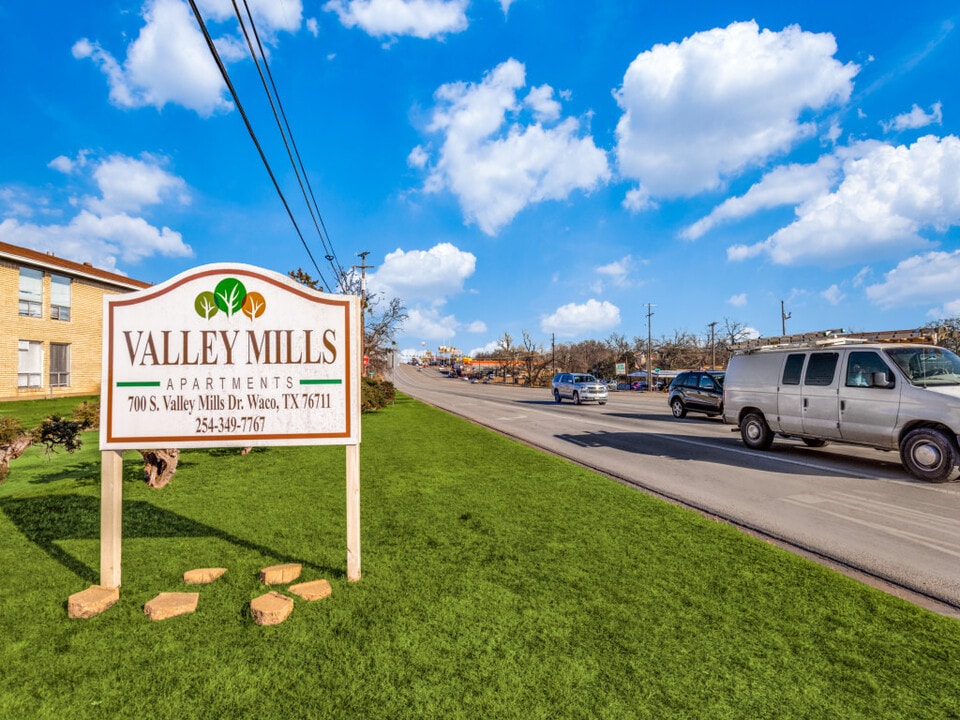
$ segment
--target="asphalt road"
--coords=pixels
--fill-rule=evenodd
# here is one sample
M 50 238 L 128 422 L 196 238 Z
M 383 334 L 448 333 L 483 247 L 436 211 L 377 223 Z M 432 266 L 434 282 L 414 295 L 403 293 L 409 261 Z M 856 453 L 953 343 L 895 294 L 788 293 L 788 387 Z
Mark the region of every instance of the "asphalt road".
M 914 479 L 904 471 L 896 454 L 838 445 L 813 450 L 798 442 L 778 438 L 769 452 L 746 449 L 733 427 L 694 413 L 682 420 L 672 418 L 663 393 L 611 392 L 607 405 L 554 403 L 550 390 L 474 383 L 442 376 L 437 369 L 400 365 L 393 374 L 399 391 L 536 447 L 570 459 L 633 486 L 712 515 L 937 612 L 960 617 L 960 481 L 932 485 Z

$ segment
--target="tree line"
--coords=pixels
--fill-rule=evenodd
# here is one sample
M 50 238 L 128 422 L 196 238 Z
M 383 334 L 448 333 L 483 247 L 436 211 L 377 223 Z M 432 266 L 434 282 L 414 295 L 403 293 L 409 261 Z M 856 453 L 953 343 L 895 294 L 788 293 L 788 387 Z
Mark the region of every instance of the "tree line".
M 690 369 L 724 369 L 736 349 L 736 345 L 751 337 L 750 328 L 738 321 L 726 318 L 699 334 L 676 329 L 673 334 L 650 338 L 635 336 L 629 341 L 625 335 L 614 333 L 604 340 L 587 340 L 569 343 L 553 343 L 548 347 L 534 341 L 530 333 L 524 330 L 518 342 L 506 332 L 498 341 L 494 350 L 475 354 L 477 359 L 493 360 L 499 363 L 498 372 L 504 376 L 521 374 L 529 385 L 546 385 L 555 372 L 573 371 L 588 372 L 602 378 L 617 378 L 616 365 L 622 363 L 627 373 L 646 370 L 649 358 L 651 367 L 671 371 Z M 919 329 L 936 335 L 934 343 L 960 354 L 960 318 L 946 318 L 927 323 Z

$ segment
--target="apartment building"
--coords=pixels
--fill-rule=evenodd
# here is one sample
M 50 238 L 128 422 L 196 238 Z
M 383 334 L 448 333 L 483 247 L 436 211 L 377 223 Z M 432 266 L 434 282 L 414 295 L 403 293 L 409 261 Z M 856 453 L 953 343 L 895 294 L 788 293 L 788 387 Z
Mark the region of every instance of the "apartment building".
M 77 263 L 44 253 L 0 242 L 0 400 L 100 394 L 103 295 L 129 292 L 145 288 L 150 284 L 96 268 L 87 263 Z

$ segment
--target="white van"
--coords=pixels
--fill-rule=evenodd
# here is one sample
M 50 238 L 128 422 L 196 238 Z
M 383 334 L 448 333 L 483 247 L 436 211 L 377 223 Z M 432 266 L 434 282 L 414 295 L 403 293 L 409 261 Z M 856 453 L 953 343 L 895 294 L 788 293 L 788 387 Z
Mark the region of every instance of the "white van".
M 871 343 L 834 339 L 803 347 L 761 346 L 733 356 L 728 365 L 724 387 L 723 421 L 738 426 L 743 442 L 752 449 L 769 449 L 775 435 L 799 439 L 815 448 L 832 441 L 873 447 L 885 450 L 898 450 L 904 467 L 915 477 L 929 482 L 943 482 L 949 478 L 960 461 L 960 357 L 946 349 L 932 345 L 897 343 Z

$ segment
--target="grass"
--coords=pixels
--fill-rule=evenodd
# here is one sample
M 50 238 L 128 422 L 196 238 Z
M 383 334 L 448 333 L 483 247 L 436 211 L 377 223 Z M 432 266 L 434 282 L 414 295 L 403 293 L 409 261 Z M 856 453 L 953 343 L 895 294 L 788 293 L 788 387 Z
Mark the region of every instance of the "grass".
M 400 396 L 390 409 L 364 417 L 361 453 L 362 581 L 346 582 L 344 450 L 339 447 L 269 448 L 242 457 L 236 450 L 185 451 L 172 483 L 159 491 L 144 487 L 136 453 L 124 455 L 123 582 L 119 604 L 91 620 L 69 620 L 66 598 L 99 580 L 99 459 L 95 433 L 87 433 L 84 450 L 48 458 L 33 449 L 11 465 L 10 478 L 0 488 L 0 637 L 0 718 L 960 718 L 960 623 L 910 605 L 714 522 Z M 302 581 L 327 577 L 334 595 L 314 604 L 297 599 L 293 614 L 279 627 L 258 627 L 249 616 L 249 600 L 267 591 L 256 579 L 260 567 L 281 562 L 303 563 Z M 160 591 L 200 591 L 197 613 L 151 624 L 142 606 Z M 211 586 L 185 586 L 180 575 L 193 567 L 227 566 L 227 574 Z

